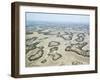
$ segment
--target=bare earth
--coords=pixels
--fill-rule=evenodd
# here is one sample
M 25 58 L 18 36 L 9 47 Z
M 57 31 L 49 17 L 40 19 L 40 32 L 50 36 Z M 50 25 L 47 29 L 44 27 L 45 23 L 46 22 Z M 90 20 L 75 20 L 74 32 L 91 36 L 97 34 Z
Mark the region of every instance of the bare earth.
M 41 30 L 43 29 L 39 29 L 35 31 L 26 30 L 26 51 L 25 55 L 26 54 L 25 58 L 26 64 L 25 62 L 26 67 L 43 66 L 54 66 L 71 65 L 82 65 L 89 64 L 90 59 L 89 42 L 89 33 L 86 31 L 82 30 L 78 30 L 70 29 L 64 30 L 58 29 L 60 30 L 52 29 L 47 29 Z

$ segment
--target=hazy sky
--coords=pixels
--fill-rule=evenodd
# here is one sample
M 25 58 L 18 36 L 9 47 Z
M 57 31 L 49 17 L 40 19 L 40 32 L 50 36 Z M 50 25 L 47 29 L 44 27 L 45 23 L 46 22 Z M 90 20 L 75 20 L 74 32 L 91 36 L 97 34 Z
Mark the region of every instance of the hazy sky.
M 89 23 L 89 15 L 81 15 L 67 14 L 57 14 L 43 13 L 28 13 L 30 12 L 26 13 L 26 21 L 42 21 L 55 22 L 67 22 L 80 23 Z

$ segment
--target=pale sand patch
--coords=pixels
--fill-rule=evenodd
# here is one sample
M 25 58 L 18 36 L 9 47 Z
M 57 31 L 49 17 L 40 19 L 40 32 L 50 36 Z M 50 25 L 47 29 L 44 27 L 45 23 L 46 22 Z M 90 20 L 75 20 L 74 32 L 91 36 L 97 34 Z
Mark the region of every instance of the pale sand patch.
M 33 37 L 37 37 L 39 38 L 34 41 L 31 43 L 40 42 L 40 43 L 35 46 L 39 47 L 43 47 L 41 46 L 45 47 L 43 49 L 44 53 L 43 56 L 36 60 L 32 61 L 30 61 L 28 60 L 29 56 L 34 54 L 35 52 L 34 50 L 33 53 L 29 53 L 30 51 L 26 54 L 26 59 L 25 57 L 26 61 L 26 67 L 42 66 L 53 66 L 68 65 L 72 65 L 73 61 L 74 62 L 78 65 L 80 64 L 81 65 L 85 64 L 89 64 L 90 59 L 89 57 L 85 57 L 81 55 L 79 55 L 74 52 L 69 51 L 65 51 L 66 46 L 77 43 L 75 40 L 77 38 L 77 34 L 80 33 L 85 33 L 81 31 L 76 32 L 74 31 L 73 30 L 71 31 L 70 29 L 70 32 L 75 33 L 74 34 L 72 40 L 67 41 L 60 37 L 57 37 L 57 35 L 50 35 L 38 34 L 38 32 L 33 32 L 33 34 L 26 35 L 26 39 L 28 39 Z M 48 47 L 49 42 L 50 42 L 53 41 L 60 42 L 60 45 L 56 46 L 57 48 L 58 46 L 58 50 L 53 53 L 50 53 L 50 48 L 52 47 Z M 86 50 L 89 50 L 89 36 L 86 32 L 85 34 L 85 38 L 83 42 L 87 42 L 88 44 L 82 49 Z M 61 56 L 59 59 L 58 59 L 54 61 L 52 58 L 53 56 L 48 56 L 48 54 L 51 54 L 56 55 L 54 57 L 58 56 L 58 57 L 60 56 L 55 54 L 56 52 L 62 55 Z M 57 34 L 58 32 L 59 31 L 57 31 L 53 32 L 53 33 Z M 47 37 L 49 38 L 43 39 L 41 41 L 41 38 L 44 38 Z M 44 59 L 46 62 L 42 63 L 41 63 Z M 62 31 L 60 31 L 61 34 L 65 33 Z M 68 31 L 65 32 L 69 32 L 69 31 Z M 76 49 L 75 47 L 74 49 Z M 39 56 L 38 54 L 37 56 Z

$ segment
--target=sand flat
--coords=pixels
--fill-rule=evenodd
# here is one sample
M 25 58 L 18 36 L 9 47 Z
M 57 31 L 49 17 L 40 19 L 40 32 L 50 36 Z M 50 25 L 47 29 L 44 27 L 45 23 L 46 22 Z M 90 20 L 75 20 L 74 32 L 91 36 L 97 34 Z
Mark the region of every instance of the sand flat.
M 26 53 L 26 64 L 25 62 L 26 67 L 43 66 L 53 66 L 70 65 L 82 65 L 89 64 L 90 59 L 89 54 L 89 52 L 88 53 L 88 57 L 87 54 L 87 50 L 89 51 L 89 35 L 86 31 L 80 30 L 82 31 L 78 30 L 78 31 L 71 29 L 63 30 L 59 29 L 59 30 L 52 29 L 48 29 L 40 32 L 37 30 L 38 31 L 34 31 L 30 34 L 26 34 L 26 40 L 28 39 L 30 41 L 26 41 L 26 48 L 27 52 Z M 86 42 L 87 42 L 87 45 L 83 46 L 81 50 L 79 49 L 82 44 L 82 43 Z M 53 50 L 51 53 L 50 50 L 51 48 L 55 48 L 55 47 L 59 48 L 57 50 L 53 49 Z M 36 40 L 31 40 L 35 37 L 37 37 Z M 64 49 L 68 48 L 68 50 L 67 51 Z M 27 46 L 28 45 L 31 45 L 30 49 L 29 46 Z M 38 42 L 38 44 L 34 44 L 36 43 Z M 59 44 L 59 45 L 57 44 L 58 42 Z M 77 36 L 80 35 L 82 36 Z M 49 45 L 50 43 L 50 47 Z M 80 47 L 79 45 L 80 43 Z M 28 30 L 27 31 L 28 33 Z M 74 34 L 71 34 L 72 33 Z M 82 35 L 83 34 L 85 35 Z M 38 53 L 39 52 L 41 53 Z

